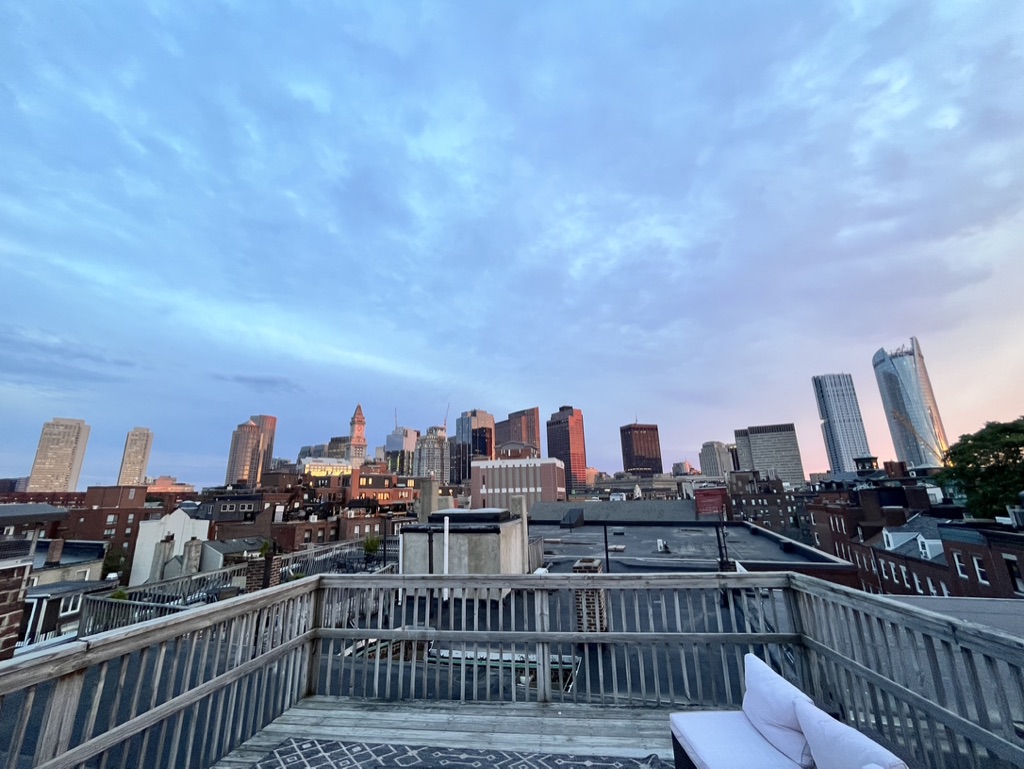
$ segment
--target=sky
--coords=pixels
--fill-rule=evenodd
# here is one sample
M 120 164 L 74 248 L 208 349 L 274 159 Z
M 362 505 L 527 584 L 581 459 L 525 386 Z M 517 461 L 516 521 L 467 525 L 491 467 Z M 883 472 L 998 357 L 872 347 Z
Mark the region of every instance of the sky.
M 795 422 L 806 473 L 828 469 L 810 377 L 827 372 L 853 374 L 872 451 L 887 460 L 894 453 L 871 364 L 873 352 L 919 339 L 949 438 L 1023 414 L 1024 352 L 1024 2 L 586 2 L 328 2 L 271 0 L 36 0 L 0 5 L 0 477 L 28 475 L 43 423 L 54 417 L 85 419 L 93 428 L 79 486 L 115 483 L 126 433 L 134 426 L 149 426 L 156 436 L 148 472 L 202 485 L 223 482 L 232 430 L 254 413 L 279 417 L 275 455 L 294 458 L 300 447 L 345 434 L 357 402 L 364 408 L 370 446 L 381 445 L 396 423 L 424 430 L 476 407 L 498 415 L 538 405 L 543 419 L 567 403 L 584 411 L 589 465 L 611 472 L 622 469 L 618 427 L 634 421 L 658 423 L 665 463 L 697 459 L 701 444 L 750 425 Z

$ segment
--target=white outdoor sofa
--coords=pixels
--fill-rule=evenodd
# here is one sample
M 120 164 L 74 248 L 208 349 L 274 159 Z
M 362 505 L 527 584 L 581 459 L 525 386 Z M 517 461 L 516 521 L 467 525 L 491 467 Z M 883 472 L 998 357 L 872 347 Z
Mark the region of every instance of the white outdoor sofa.
M 745 692 L 741 711 L 692 711 L 671 714 L 670 718 L 676 769 L 908 769 L 907 764 L 888 750 L 860 732 L 838 721 L 814 705 L 809 697 L 753 654 L 747 654 L 744 659 Z

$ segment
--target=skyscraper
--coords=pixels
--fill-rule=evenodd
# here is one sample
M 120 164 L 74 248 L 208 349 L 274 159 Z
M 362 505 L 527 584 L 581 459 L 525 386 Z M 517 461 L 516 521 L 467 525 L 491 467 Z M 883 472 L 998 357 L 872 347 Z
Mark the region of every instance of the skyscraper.
M 82 420 L 55 418 L 43 426 L 28 485 L 28 492 L 45 491 L 75 491 L 80 475 L 90 431 L 90 427 Z
M 237 427 L 232 436 L 225 482 L 228 485 L 240 484 L 254 487 L 259 485 L 264 471 L 269 471 L 273 456 L 273 447 L 276 428 L 276 417 L 264 415 L 256 415 Z
M 727 445 L 719 441 L 711 441 L 703 443 L 700 454 L 700 468 L 703 475 L 716 477 L 725 475 L 733 469 L 731 453 Z
M 658 430 L 657 425 L 633 423 L 620 427 L 620 438 L 624 472 L 640 476 L 662 475 L 663 468 Z
M 260 465 L 260 477 L 264 471 L 269 473 L 272 464 L 277 418 L 273 416 L 263 415 L 255 415 L 250 418 L 259 427 L 261 456 Z
M 565 467 L 567 492 L 571 493 L 586 486 L 586 470 L 587 466 L 583 414 L 581 410 L 568 406 L 563 406 L 546 422 L 548 447 L 548 456 L 560 459 Z
M 911 337 L 910 347 L 902 346 L 891 353 L 879 348 L 873 357 L 873 365 L 897 458 L 911 467 L 942 467 L 948 443 L 921 350 L 916 337 Z
M 441 485 L 448 484 L 451 472 L 450 461 L 450 453 L 447 436 L 447 432 L 445 426 L 433 426 L 428 428 L 427 433 L 417 438 L 414 460 L 413 474 L 418 477 L 433 478 Z
M 385 446 L 385 455 L 389 470 L 400 475 L 412 475 L 416 445 L 421 433 L 417 430 L 405 427 L 400 427 L 396 424 L 395 430 L 386 437 Z
M 508 442 L 521 443 L 537 450 L 539 456 L 541 445 L 540 423 L 539 408 L 535 407 L 514 412 L 508 414 L 509 430 Z
M 493 415 L 483 410 L 475 409 L 461 413 L 456 422 L 456 441 L 471 446 L 470 452 L 472 456 L 489 460 L 494 459 L 494 444 L 495 422 Z M 464 475 L 468 477 L 468 471 Z
M 835 473 L 851 473 L 856 471 L 855 459 L 870 456 L 870 451 L 851 374 L 828 374 L 811 377 L 821 422 L 821 426 L 831 471 Z
M 123 454 L 117 485 L 140 485 L 145 483 L 146 474 L 152 446 L 153 437 L 152 433 L 148 428 L 136 427 L 128 433 Z
M 794 423 L 754 426 L 736 430 L 735 434 L 741 470 L 758 470 L 765 474 L 772 473 L 781 481 L 799 485 L 805 482 L 805 478 Z

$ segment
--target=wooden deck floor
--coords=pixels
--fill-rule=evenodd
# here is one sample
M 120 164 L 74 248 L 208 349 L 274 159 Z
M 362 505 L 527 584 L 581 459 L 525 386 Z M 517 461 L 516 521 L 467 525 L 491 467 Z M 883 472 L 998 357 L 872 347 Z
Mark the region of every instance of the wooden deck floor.
M 643 758 L 653 754 L 672 764 L 672 749 L 667 710 L 617 708 L 586 705 L 538 704 L 534 703 L 372 702 L 335 697 L 317 696 L 303 700 L 217 764 L 214 769 L 240 769 L 251 766 L 288 737 L 300 738 L 487 749 Z

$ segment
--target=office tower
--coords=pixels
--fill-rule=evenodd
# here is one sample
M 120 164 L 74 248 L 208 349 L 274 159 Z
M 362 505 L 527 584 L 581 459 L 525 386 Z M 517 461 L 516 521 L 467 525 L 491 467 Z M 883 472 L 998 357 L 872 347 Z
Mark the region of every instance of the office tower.
M 749 433 L 748 429 L 738 429 L 734 431 L 734 436 L 736 451 L 734 464 L 736 470 L 747 471 L 754 469 Z
M 264 472 L 269 472 L 272 464 L 277 418 L 273 416 L 263 415 L 255 415 L 250 418 L 259 427 L 261 456 L 260 465 L 260 476 Z
M 791 422 L 786 424 L 753 426 L 735 431 L 741 470 L 757 470 L 766 476 L 773 475 L 783 482 L 799 485 L 806 483 L 795 428 Z
M 703 443 L 700 454 L 700 465 L 701 473 L 706 476 L 723 477 L 733 470 L 732 457 L 729 446 L 719 441 L 712 441 Z
M 821 427 L 832 473 L 852 473 L 857 471 L 854 459 L 871 456 L 852 377 L 848 374 L 829 374 L 811 377 L 821 422 Z
M 420 431 L 410 428 L 396 426 L 395 430 L 386 437 L 385 446 L 385 457 L 389 471 L 401 475 L 412 475 L 417 440 L 420 436 Z
M 426 434 L 417 438 L 414 459 L 413 474 L 418 477 L 433 478 L 441 485 L 449 483 L 450 473 L 450 456 L 446 428 L 442 426 L 433 426 L 428 428 Z
M 620 437 L 624 471 L 632 475 L 645 476 L 660 475 L 663 471 L 660 443 L 657 425 L 634 423 L 620 427 Z
M 146 474 L 152 446 L 153 437 L 152 433 L 148 428 L 136 427 L 128 433 L 123 454 L 117 485 L 141 485 L 145 483 Z
M 948 443 L 921 350 L 916 337 L 911 337 L 910 347 L 902 346 L 891 353 L 879 348 L 873 357 L 873 365 L 897 458 L 912 467 L 939 467 L 943 465 L 945 453 L 948 449 Z
M 494 458 L 494 444 L 495 422 L 493 415 L 483 410 L 475 409 L 463 413 L 456 421 L 456 434 L 455 438 L 458 442 L 471 445 L 471 454 L 477 457 L 490 460 Z
M 732 443 L 727 445 L 731 461 L 731 471 L 737 471 L 740 469 L 738 448 L 736 444 Z
M 456 422 L 456 433 L 450 440 L 449 450 L 451 465 L 450 483 L 459 484 L 469 480 L 473 460 L 490 460 L 494 458 L 495 436 L 496 424 L 493 415 L 483 410 L 475 409 L 461 413 Z
M 500 448 L 504 444 L 511 442 L 511 427 L 509 419 L 499 421 L 495 421 L 495 436 L 494 436 L 496 447 Z
M 270 470 L 277 417 L 262 415 L 251 416 L 247 422 L 239 425 L 233 433 L 229 454 L 228 464 L 225 480 L 225 485 L 259 486 L 263 472 Z
M 568 405 L 562 407 L 546 422 L 548 449 L 548 456 L 560 459 L 565 467 L 567 491 L 570 494 L 586 486 L 586 472 L 587 468 L 583 412 Z
M 508 415 L 509 431 L 507 442 L 519 443 L 532 447 L 537 450 L 539 456 L 541 444 L 539 407 L 534 407 L 513 412 Z
M 348 460 L 353 467 L 360 467 L 366 460 L 367 441 L 365 435 L 365 419 L 361 407 L 358 403 L 350 423 L 350 431 L 349 440 L 346 446 L 346 454 L 344 458 Z
M 346 460 L 349 455 L 348 445 L 350 440 L 350 436 L 337 436 L 330 438 L 325 451 L 324 458 Z
M 77 486 L 91 428 L 82 420 L 56 418 L 44 424 L 28 483 L 28 492 L 47 491 L 75 491 Z

